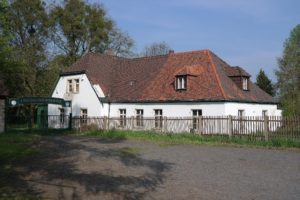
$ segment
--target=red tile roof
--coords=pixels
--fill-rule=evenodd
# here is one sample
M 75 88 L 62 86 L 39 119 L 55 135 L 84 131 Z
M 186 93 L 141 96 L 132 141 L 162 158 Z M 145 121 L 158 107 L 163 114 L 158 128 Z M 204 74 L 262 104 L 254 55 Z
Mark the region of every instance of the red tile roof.
M 99 84 L 103 90 L 105 95 L 108 96 L 111 102 L 149 102 L 172 101 L 236 101 L 249 102 L 274 103 L 273 98 L 262 90 L 257 86 L 249 81 L 249 91 L 244 91 L 230 78 L 237 76 L 249 77 L 250 76 L 246 71 L 239 67 L 232 67 L 208 50 L 195 51 L 178 53 L 172 53 L 167 55 L 129 59 L 103 54 L 88 53 L 70 67 L 66 72 L 85 70 L 88 77 L 92 84 Z M 175 89 L 175 79 L 177 75 L 187 75 L 187 90 L 179 91 Z

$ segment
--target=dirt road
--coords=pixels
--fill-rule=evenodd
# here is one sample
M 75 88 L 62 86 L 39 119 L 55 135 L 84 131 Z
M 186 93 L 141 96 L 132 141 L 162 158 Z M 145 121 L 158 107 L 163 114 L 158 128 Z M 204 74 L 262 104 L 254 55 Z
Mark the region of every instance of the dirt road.
M 43 152 L 15 165 L 18 173 L 11 174 L 11 177 L 1 177 L 7 179 L 7 184 L 17 190 L 24 190 L 34 196 L 49 199 L 170 199 L 174 200 L 189 199 L 247 199 L 251 200 L 258 199 L 268 199 L 272 200 L 279 199 L 300 199 L 300 152 L 296 151 L 225 147 L 190 145 L 170 145 L 130 140 L 106 140 L 95 138 L 68 136 L 59 136 L 55 137 L 45 137 L 35 146 Z

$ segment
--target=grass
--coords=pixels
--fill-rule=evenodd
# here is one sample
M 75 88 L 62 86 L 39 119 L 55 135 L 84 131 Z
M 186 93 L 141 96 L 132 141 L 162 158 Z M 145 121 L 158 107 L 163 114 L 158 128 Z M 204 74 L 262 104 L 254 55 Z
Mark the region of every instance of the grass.
M 272 148 L 272 147 L 277 148 L 300 148 L 300 139 L 278 138 L 272 138 L 267 141 L 261 140 L 256 140 L 252 137 L 232 137 L 231 139 L 227 136 L 217 135 L 211 136 L 213 135 L 206 136 L 202 135 L 190 134 L 161 134 L 152 132 L 132 131 L 127 131 L 111 130 L 109 131 L 89 131 L 81 133 L 87 136 L 95 136 L 107 139 L 116 139 L 120 140 L 129 139 L 134 139 L 150 141 L 156 142 L 160 142 L 162 146 L 168 145 L 185 144 L 197 144 L 220 145 L 245 146 L 263 147 Z
M 6 133 L 0 134 L 0 160 L 15 160 L 32 154 L 37 152 L 31 147 L 30 143 L 31 144 L 34 140 L 37 140 L 40 136 L 36 134 L 28 134 L 21 132 L 18 133 Z

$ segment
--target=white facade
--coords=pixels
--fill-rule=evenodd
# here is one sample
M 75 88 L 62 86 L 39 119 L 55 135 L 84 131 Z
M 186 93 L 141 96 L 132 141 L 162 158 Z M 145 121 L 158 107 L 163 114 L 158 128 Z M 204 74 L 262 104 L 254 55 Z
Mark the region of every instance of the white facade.
M 163 110 L 163 116 L 170 117 L 191 117 L 193 110 L 202 110 L 202 115 L 205 116 L 229 116 L 227 115 L 237 116 L 239 110 L 244 110 L 244 116 L 262 116 L 263 111 L 267 111 L 267 115 L 272 116 L 281 116 L 281 111 L 277 109 L 277 105 L 267 104 L 247 103 L 225 102 L 182 102 L 178 103 L 119 103 L 111 104 L 110 113 L 110 117 L 119 117 L 119 109 L 126 109 L 126 116 L 128 117 L 136 115 L 136 109 L 144 109 L 144 117 L 154 117 L 154 110 L 159 109 Z
M 143 109 L 143 113 L 144 117 L 154 117 L 154 109 L 161 109 L 163 113 L 163 116 L 170 117 L 191 117 L 193 113 L 193 110 L 201 110 L 203 116 L 229 116 L 227 115 L 237 116 L 239 111 L 242 110 L 244 116 L 262 116 L 263 110 L 270 116 L 281 116 L 281 111 L 277 109 L 277 105 L 273 104 L 246 103 L 230 102 L 177 102 L 155 103 L 112 103 L 110 104 L 101 102 L 100 98 L 104 97 L 104 93 L 99 85 L 92 85 L 91 83 L 85 74 L 78 74 L 80 75 L 61 76 L 53 92 L 52 97 L 63 98 L 63 99 L 72 101 L 72 108 L 66 109 L 65 114 L 69 114 L 71 111 L 73 116 L 81 116 L 81 109 L 86 109 L 88 117 L 120 117 L 120 109 L 126 109 L 126 117 L 136 116 L 136 109 Z M 68 87 L 68 80 L 79 79 L 79 92 L 69 92 Z M 48 115 L 59 115 L 61 106 L 57 105 L 48 105 Z
M 103 92 L 100 87 L 101 86 L 96 85 L 93 87 L 85 74 L 78 75 L 66 76 L 61 76 L 53 92 L 52 97 L 61 98 L 72 101 L 72 105 L 71 109 L 69 108 L 65 108 L 66 110 L 65 114 L 72 112 L 72 116 L 80 116 L 82 109 L 86 109 L 88 113 L 87 113 L 89 117 L 100 117 L 107 116 L 108 108 L 107 104 L 101 103 L 98 97 L 103 97 Z M 68 91 L 68 80 L 79 79 L 79 91 L 72 93 Z M 61 106 L 57 105 L 48 105 L 48 115 L 59 115 Z

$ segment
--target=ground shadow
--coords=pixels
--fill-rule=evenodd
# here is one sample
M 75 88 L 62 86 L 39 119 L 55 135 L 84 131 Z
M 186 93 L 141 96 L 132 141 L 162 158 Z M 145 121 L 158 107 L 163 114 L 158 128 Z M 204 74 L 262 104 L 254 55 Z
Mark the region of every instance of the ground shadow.
M 25 190 L 28 194 L 38 197 L 44 197 L 44 195 L 50 195 L 50 197 L 57 199 L 84 199 L 89 196 L 103 195 L 108 198 L 115 199 L 141 199 L 160 185 L 163 184 L 168 172 L 171 170 L 172 164 L 157 160 L 145 159 L 139 153 L 133 152 L 129 152 L 116 146 L 110 148 L 109 143 L 122 143 L 122 140 L 88 138 L 84 137 L 64 136 L 43 136 L 36 146 L 42 153 L 14 163 L 15 167 L 21 169 L 17 173 L 8 175 L 3 179 L 11 181 L 7 186 L 18 190 Z M 88 153 L 90 159 L 104 159 L 116 162 L 120 162 L 125 168 L 144 169 L 144 173 L 137 175 L 124 173 L 121 175 L 112 170 L 100 171 L 102 170 L 83 171 L 78 168 L 78 164 L 79 160 L 74 159 L 79 152 Z M 105 149 L 101 149 L 101 144 L 108 144 Z

